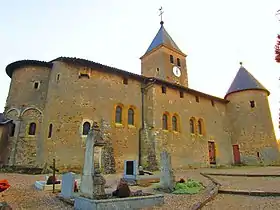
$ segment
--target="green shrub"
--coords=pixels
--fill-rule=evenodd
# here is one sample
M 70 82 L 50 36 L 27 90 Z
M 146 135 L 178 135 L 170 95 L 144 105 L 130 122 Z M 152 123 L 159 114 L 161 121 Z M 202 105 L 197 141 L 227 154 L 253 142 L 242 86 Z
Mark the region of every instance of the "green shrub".
M 203 187 L 201 183 L 197 181 L 190 179 L 188 179 L 187 182 L 183 183 L 176 183 L 175 187 L 175 191 L 174 189 L 173 194 L 195 194 L 199 193 L 202 188 L 203 190 Z

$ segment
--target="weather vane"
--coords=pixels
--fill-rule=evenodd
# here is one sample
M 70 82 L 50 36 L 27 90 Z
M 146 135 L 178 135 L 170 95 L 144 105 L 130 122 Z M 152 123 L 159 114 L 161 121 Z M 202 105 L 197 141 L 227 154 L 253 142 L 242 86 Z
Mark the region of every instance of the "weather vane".
M 162 17 L 163 13 L 164 13 L 162 9 L 163 9 L 162 6 L 161 6 L 159 10 L 160 12 L 159 16 L 161 16 L 161 22 L 163 22 Z

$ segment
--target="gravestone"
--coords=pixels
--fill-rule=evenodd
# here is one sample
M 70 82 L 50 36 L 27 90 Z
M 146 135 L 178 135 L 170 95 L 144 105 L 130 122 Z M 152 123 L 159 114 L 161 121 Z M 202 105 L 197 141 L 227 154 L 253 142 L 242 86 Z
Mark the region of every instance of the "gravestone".
M 160 187 L 163 191 L 167 192 L 171 192 L 174 190 L 175 184 L 175 177 L 172 168 L 171 162 L 171 158 L 170 153 L 169 155 L 167 151 L 163 151 L 160 156 L 161 160 L 161 166 L 160 183 Z
M 61 192 L 61 196 L 64 198 L 69 198 L 73 197 L 74 191 L 75 174 L 71 172 L 67 173 L 65 173 L 62 177 L 62 183 Z
M 136 179 L 138 165 L 136 160 L 126 160 L 124 163 L 124 177 L 122 178 L 127 179 Z

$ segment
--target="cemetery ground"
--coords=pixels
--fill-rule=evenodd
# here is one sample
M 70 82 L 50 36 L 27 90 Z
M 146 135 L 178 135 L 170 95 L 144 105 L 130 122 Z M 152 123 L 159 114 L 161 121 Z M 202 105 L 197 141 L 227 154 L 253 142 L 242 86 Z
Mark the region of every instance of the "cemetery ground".
M 57 193 L 36 190 L 34 186 L 35 181 L 41 180 L 45 180 L 45 175 L 31 175 L 11 173 L 0 173 L 0 179 L 7 179 L 11 186 L 7 191 L 5 191 L 0 194 L 0 202 L 5 201 L 14 209 L 74 209 L 72 206 L 61 201 L 56 197 Z M 189 178 L 202 182 L 205 187 L 207 188 L 198 194 L 190 195 L 182 195 L 164 194 L 165 203 L 162 207 L 146 208 L 149 209 L 191 209 L 195 203 L 202 201 L 205 197 L 209 190 L 207 187 L 212 184 L 211 180 L 201 175 L 200 172 L 206 173 L 225 174 L 249 174 L 280 175 L 280 167 L 234 167 L 229 169 L 212 169 L 212 168 L 181 171 L 175 172 L 176 180 L 183 178 L 186 180 Z M 225 210 L 230 209 L 280 209 L 280 201 L 279 197 L 267 196 L 262 197 L 258 196 L 239 195 L 219 194 L 214 199 L 205 205 L 202 209 L 216 210 L 217 209 Z M 250 177 L 228 176 L 219 176 L 211 175 L 211 177 L 221 184 L 220 190 L 245 190 L 249 191 L 258 190 L 272 192 L 280 192 L 280 177 Z M 122 175 L 123 174 L 114 174 L 112 175 L 104 175 L 106 182 L 106 191 L 110 192 L 116 189 L 117 184 Z M 153 192 L 152 186 L 146 187 L 132 186 L 129 188 L 133 191 L 138 190 L 143 190 L 143 192 Z M 61 174 L 57 176 L 61 179 Z

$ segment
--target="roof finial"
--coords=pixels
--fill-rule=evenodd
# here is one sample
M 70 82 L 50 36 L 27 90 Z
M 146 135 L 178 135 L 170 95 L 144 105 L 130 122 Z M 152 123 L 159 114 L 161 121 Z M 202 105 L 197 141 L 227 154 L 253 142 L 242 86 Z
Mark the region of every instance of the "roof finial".
M 163 13 L 164 13 L 162 9 L 163 9 L 162 6 L 161 6 L 159 10 L 160 12 L 159 16 L 161 16 L 161 20 L 160 24 L 163 25 L 164 21 L 163 23 L 162 17 Z
M 242 62 L 238 63 L 241 65 L 242 68 L 243 63 Z

